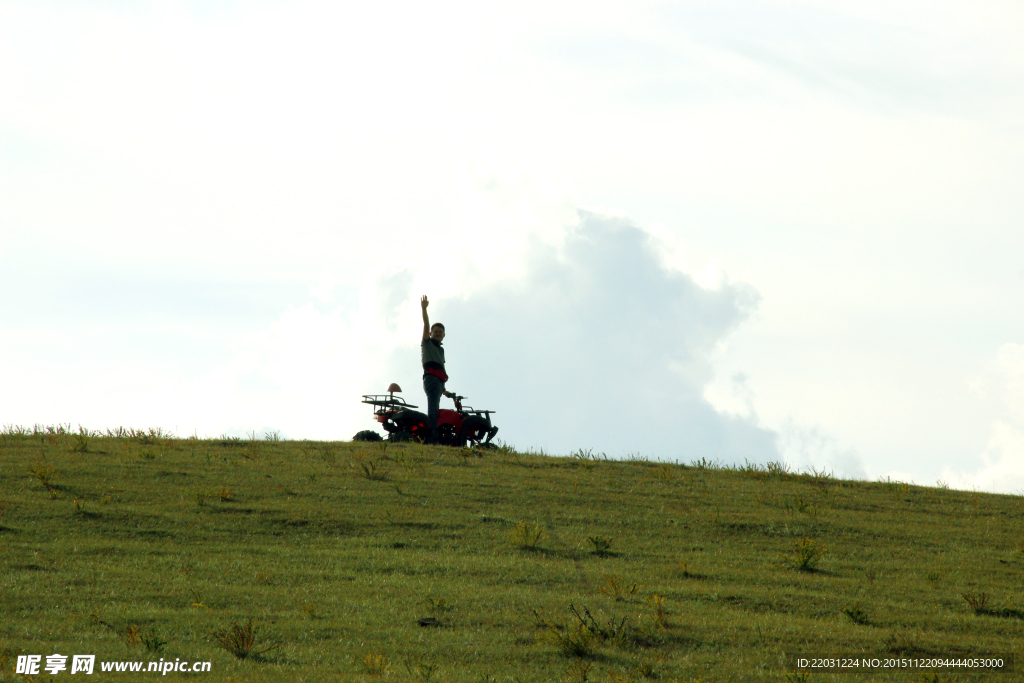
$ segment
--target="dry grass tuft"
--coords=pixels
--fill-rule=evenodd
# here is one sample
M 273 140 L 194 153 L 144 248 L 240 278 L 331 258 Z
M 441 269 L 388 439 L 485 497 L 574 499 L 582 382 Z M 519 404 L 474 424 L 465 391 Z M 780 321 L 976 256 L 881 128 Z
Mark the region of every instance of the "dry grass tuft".
M 600 587 L 600 592 L 613 598 L 617 601 L 625 601 L 635 595 L 644 586 L 634 581 L 630 582 L 626 582 L 616 575 L 609 575 L 605 577 L 605 584 Z
M 543 528 L 537 521 L 529 521 L 523 520 L 514 525 L 507 533 L 507 537 L 512 544 L 518 547 L 531 550 L 536 549 L 540 542 L 548 537 L 543 532 Z
M 277 642 L 266 644 L 261 647 L 257 647 L 257 631 L 251 619 L 245 624 L 234 624 L 227 629 L 213 632 L 213 636 L 218 645 L 237 658 L 242 659 L 267 653 L 281 646 L 281 643 Z

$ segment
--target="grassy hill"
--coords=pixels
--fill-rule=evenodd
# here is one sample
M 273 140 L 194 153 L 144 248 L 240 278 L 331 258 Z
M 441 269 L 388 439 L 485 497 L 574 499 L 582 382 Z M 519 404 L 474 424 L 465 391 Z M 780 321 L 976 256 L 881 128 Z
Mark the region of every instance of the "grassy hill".
M 216 681 L 647 681 L 814 681 L 1021 680 L 1024 674 L 895 672 L 849 675 L 795 672 L 785 653 L 852 653 L 912 657 L 1021 654 L 1024 629 L 1022 498 L 885 483 L 840 481 L 823 474 L 794 474 L 778 466 L 741 468 L 607 461 L 579 451 L 571 458 L 519 453 L 508 447 L 481 452 L 418 445 L 178 439 L 152 432 L 99 436 L 54 429 L 26 433 L 10 428 L 0 441 L 0 681 L 27 680 L 12 673 L 19 654 L 96 654 L 98 661 L 210 661 L 210 674 L 168 673 L 168 677 Z M 97 662 L 95 680 L 152 680 L 156 673 L 102 673 Z

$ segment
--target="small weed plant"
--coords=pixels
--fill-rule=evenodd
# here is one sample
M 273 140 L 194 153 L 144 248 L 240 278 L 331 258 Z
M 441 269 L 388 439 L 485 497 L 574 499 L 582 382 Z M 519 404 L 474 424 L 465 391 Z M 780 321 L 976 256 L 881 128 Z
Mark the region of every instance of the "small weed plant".
M 381 676 L 387 674 L 391 667 L 391 659 L 382 653 L 369 652 L 363 655 L 359 661 L 366 674 L 373 676 Z
M 614 615 L 607 619 L 600 621 L 594 617 L 586 605 L 582 605 L 582 610 L 578 610 L 574 605 L 570 604 L 569 613 L 576 619 L 577 625 L 585 627 L 601 641 L 611 641 L 621 644 L 631 638 L 632 630 L 628 622 L 628 617 L 617 618 Z
M 817 566 L 821 559 L 826 553 L 826 548 L 812 539 L 805 538 L 795 544 L 789 553 L 779 553 L 779 557 L 783 564 L 801 571 L 812 572 L 817 571 Z
M 986 614 L 989 610 L 989 595 L 984 592 L 972 593 L 974 592 L 965 592 L 960 595 L 967 604 L 970 609 L 977 615 Z
M 251 619 L 244 624 L 236 623 L 226 629 L 214 632 L 213 637 L 218 645 L 240 660 L 264 654 L 280 647 L 281 643 L 275 642 L 257 646 L 257 630 Z
M 753 463 L 748 460 L 745 460 L 744 464 L 736 467 L 737 471 L 747 476 L 757 479 L 767 479 L 767 470 L 762 466 L 757 463 Z M 695 461 L 694 466 L 698 465 Z
M 197 607 L 201 607 L 212 611 L 203 601 L 202 597 L 199 591 L 194 587 L 190 587 L 190 592 L 193 598 L 193 603 L 192 601 L 191 606 Z
M 609 575 L 605 577 L 605 584 L 600 587 L 600 592 L 611 597 L 617 601 L 625 601 L 634 596 L 643 586 L 635 581 L 631 582 L 623 581 L 618 575 Z
M 384 481 L 388 479 L 389 471 L 382 463 L 384 458 L 375 459 L 369 458 L 362 453 L 360 458 L 359 456 L 354 457 L 356 470 L 357 474 L 371 481 Z
M 573 462 L 584 469 L 588 473 L 594 470 L 598 462 L 603 456 L 594 454 L 592 449 L 584 450 L 580 449 L 575 452 L 571 453 L 570 456 Z
M 586 626 L 582 624 L 576 624 L 570 628 L 552 622 L 548 622 L 545 633 L 540 637 L 541 641 L 555 646 L 564 656 L 571 657 L 586 658 L 593 657 L 596 651 L 597 642 L 593 632 Z
M 89 431 L 80 426 L 79 433 L 74 436 L 74 443 L 72 447 L 72 452 L 85 453 L 89 452 L 90 446 Z
M 147 445 L 156 445 L 160 443 L 162 439 L 168 439 L 173 438 L 172 434 L 165 432 L 160 428 L 151 428 L 147 430 L 135 430 L 129 429 L 126 433 L 129 437 L 137 440 L 140 444 Z
M 652 608 L 655 621 L 660 628 L 668 628 L 667 619 L 667 615 L 665 605 L 666 598 L 655 593 L 646 597 L 646 601 Z
M 659 678 L 658 672 L 654 664 L 648 661 L 638 661 L 635 665 L 633 670 L 641 677 L 645 679 L 654 679 Z
M 425 683 L 429 683 L 437 668 L 437 663 L 427 660 L 418 655 L 410 655 L 405 658 L 404 663 L 405 668 L 410 676 Z
M 259 439 L 255 431 L 254 431 L 247 435 L 248 436 L 248 440 L 242 452 L 243 457 L 250 460 L 258 460 L 262 454 L 264 446 L 264 442 Z
M 595 535 L 587 539 L 593 549 L 593 554 L 603 557 L 610 554 L 612 539 L 604 537 L 600 535 Z
M 509 457 L 514 455 L 518 455 L 515 447 L 498 439 L 492 441 L 492 451 L 497 455 Z
M 671 482 L 674 478 L 674 473 L 672 468 L 667 465 L 662 465 L 655 467 L 652 471 L 652 475 L 656 481 Z
M 75 509 L 73 515 L 80 517 L 91 518 L 99 516 L 97 514 L 87 510 L 85 498 L 79 498 L 77 497 L 73 499 L 73 504 Z
M 570 603 L 569 611 L 574 620 L 570 627 L 549 619 L 541 612 L 533 611 L 536 622 L 544 631 L 539 641 L 554 645 L 564 657 L 591 658 L 595 656 L 600 645 L 607 644 L 632 649 L 653 644 L 650 636 L 634 628 L 625 616 L 620 618 L 613 615 L 599 620 L 594 616 L 585 604 L 579 609 Z
M 867 615 L 856 602 L 843 607 L 841 611 L 844 614 L 852 621 L 857 624 L 865 625 L 869 623 Z
M 801 496 L 796 496 L 786 507 L 791 511 L 809 515 L 817 518 L 818 510 L 817 506 Z
M 53 468 L 45 464 L 42 464 L 31 467 L 29 471 L 48 490 L 53 488 L 53 480 L 57 478 L 57 471 Z
M 507 537 L 512 544 L 520 548 L 531 550 L 536 549 L 541 541 L 547 538 L 543 531 L 543 527 L 536 521 L 531 521 L 523 520 L 514 525 L 507 533 Z
M 313 447 L 312 452 L 317 457 L 323 462 L 327 464 L 332 464 L 336 462 L 335 448 L 331 444 L 327 443 L 322 443 Z
M 158 655 L 162 653 L 167 642 L 159 637 L 159 636 L 155 631 L 151 630 L 143 634 L 139 637 L 141 642 L 145 647 L 147 652 L 153 653 Z
M 895 654 L 913 654 L 922 652 L 922 648 L 917 638 L 914 634 L 907 631 L 897 631 L 892 633 L 882 640 L 882 645 L 885 651 Z

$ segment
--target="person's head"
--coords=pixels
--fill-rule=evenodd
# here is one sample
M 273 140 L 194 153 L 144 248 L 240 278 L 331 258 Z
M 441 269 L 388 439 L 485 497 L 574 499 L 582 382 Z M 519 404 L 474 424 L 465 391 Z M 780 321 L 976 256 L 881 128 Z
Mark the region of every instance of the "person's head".
M 445 335 L 445 329 L 443 324 L 436 322 L 431 325 L 430 332 L 430 338 L 440 342 L 444 339 Z

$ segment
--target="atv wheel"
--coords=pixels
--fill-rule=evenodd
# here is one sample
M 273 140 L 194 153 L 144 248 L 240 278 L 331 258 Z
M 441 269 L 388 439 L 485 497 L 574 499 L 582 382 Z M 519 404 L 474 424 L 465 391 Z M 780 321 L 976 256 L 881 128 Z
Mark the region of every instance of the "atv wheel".
M 463 445 L 468 441 L 473 446 L 477 445 L 487 437 L 489 429 L 486 421 L 478 417 L 473 416 L 465 418 L 458 432 L 458 444 Z
M 449 446 L 455 446 L 460 445 L 455 430 L 452 425 L 448 424 L 438 426 L 438 441 L 440 445 Z

